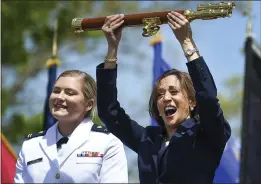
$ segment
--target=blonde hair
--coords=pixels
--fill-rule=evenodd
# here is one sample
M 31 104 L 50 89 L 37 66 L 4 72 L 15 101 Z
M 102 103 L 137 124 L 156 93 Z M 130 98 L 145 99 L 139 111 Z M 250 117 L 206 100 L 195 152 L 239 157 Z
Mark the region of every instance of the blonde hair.
M 86 117 L 90 117 L 93 119 L 97 113 L 96 110 L 96 105 L 97 99 L 96 101 L 97 90 L 96 83 L 94 79 L 88 74 L 85 72 L 84 72 L 77 70 L 69 70 L 62 72 L 57 79 L 57 80 L 61 77 L 81 77 L 79 78 L 83 79 L 83 87 L 82 91 L 85 99 L 87 103 L 89 100 L 93 100 L 93 106 L 91 110 L 84 116 Z

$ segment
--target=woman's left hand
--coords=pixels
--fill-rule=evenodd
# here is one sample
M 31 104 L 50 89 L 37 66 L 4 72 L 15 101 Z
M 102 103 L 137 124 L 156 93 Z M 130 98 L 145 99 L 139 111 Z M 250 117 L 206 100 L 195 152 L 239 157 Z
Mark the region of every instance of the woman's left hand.
M 180 44 L 183 45 L 185 42 L 192 41 L 192 33 L 189 21 L 187 20 L 185 16 L 177 12 L 172 11 L 167 15 L 168 21 L 169 19 L 168 23 Z
M 103 31 L 108 43 L 109 48 L 118 49 L 118 46 L 121 39 L 121 35 L 123 27 L 124 19 L 124 15 L 122 14 L 116 14 L 118 15 L 114 15 L 108 16 L 106 17 L 104 25 L 102 27 L 102 31 Z

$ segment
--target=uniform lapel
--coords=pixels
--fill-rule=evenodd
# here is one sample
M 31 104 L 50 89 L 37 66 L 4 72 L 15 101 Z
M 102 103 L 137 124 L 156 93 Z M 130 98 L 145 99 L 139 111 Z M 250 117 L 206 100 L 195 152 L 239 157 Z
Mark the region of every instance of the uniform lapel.
M 72 153 L 82 145 L 89 139 L 89 136 L 93 122 L 88 119 L 86 119 L 81 122 L 73 132 L 69 139 L 69 140 L 64 149 L 63 157 L 59 158 L 60 162 L 60 167 L 62 167 L 65 162 Z
M 45 135 L 41 141 L 40 140 L 40 145 L 43 151 L 46 154 L 50 161 L 52 163 L 58 168 L 59 168 L 59 164 L 57 154 L 56 140 L 56 136 L 57 122 L 56 124 L 48 129 Z

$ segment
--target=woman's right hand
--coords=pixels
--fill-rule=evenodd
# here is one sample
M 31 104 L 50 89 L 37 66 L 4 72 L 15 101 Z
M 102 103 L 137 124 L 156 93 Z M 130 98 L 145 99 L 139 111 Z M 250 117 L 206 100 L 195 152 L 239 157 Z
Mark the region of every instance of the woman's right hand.
M 106 17 L 104 25 L 102 27 L 102 31 L 103 31 L 108 43 L 109 48 L 118 50 L 117 49 L 121 38 L 121 34 L 122 32 L 123 26 L 122 26 L 124 22 L 124 15 L 122 14 L 116 14 L 118 15 L 114 15 L 108 16 Z

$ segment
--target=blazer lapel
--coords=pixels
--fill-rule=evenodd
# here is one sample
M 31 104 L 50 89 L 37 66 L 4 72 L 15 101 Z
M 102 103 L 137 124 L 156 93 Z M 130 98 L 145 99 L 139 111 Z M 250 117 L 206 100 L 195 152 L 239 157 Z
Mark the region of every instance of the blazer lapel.
M 168 146 L 165 147 L 161 149 L 158 156 L 159 156 L 159 162 L 161 162 L 163 157 L 166 152 L 171 146 L 171 145 L 177 141 L 179 141 L 179 139 L 183 139 L 188 136 L 196 136 L 197 133 L 199 128 L 199 122 L 197 122 L 193 119 L 191 118 L 184 121 L 184 122 L 180 124 L 176 131 L 172 136 Z
M 42 149 L 42 151 L 46 154 L 52 164 L 53 163 L 58 169 L 59 167 L 58 157 L 57 153 L 56 140 L 56 136 L 57 122 L 56 124 L 48 129 L 45 135 L 42 140 L 41 140 L 39 144 Z
M 148 129 L 147 141 L 151 144 L 151 150 L 150 150 L 157 174 L 158 174 L 158 155 L 159 151 L 161 148 L 161 146 L 163 138 L 163 133 L 164 133 L 161 127 L 150 127 L 150 129 Z
M 152 156 L 156 171 L 156 172 L 158 176 L 158 154 L 161 147 L 162 139 L 161 135 L 160 137 L 159 135 L 158 137 L 154 143 L 152 150 Z
M 86 119 L 82 122 L 81 122 L 73 132 L 69 139 L 69 140 L 64 149 L 64 151 L 63 155 L 60 159 L 60 167 L 62 167 L 65 162 L 71 154 L 88 140 L 89 138 L 90 133 L 93 123 L 91 120 L 87 119 Z

